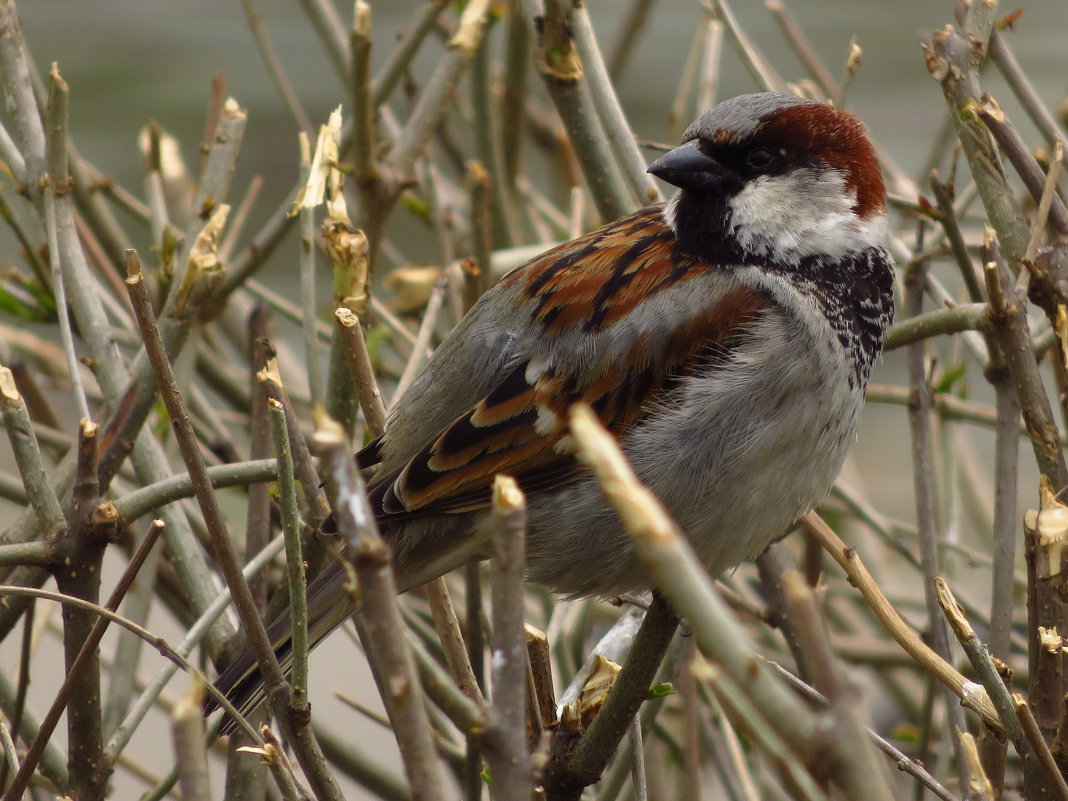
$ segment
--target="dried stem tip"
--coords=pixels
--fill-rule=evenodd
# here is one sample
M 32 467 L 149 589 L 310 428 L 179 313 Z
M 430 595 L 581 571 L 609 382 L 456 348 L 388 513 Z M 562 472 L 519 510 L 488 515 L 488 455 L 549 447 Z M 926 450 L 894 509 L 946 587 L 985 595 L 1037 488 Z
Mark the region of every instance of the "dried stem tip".
M 1042 476 L 1040 482 L 1040 509 L 1037 515 L 1036 528 L 1038 535 L 1038 547 L 1046 549 L 1049 567 L 1049 576 L 1060 574 L 1061 556 L 1068 534 L 1068 507 L 1057 499 L 1056 494 L 1050 481 L 1046 476 Z
M 12 372 L 9 368 L 0 366 L 0 396 L 4 401 L 17 402 L 20 397 Z
M 498 511 L 505 513 L 522 508 L 525 504 L 525 497 L 514 478 L 499 473 L 495 478 L 493 489 L 493 505 Z
M 936 597 L 950 624 L 959 638 L 971 639 L 975 637 L 974 631 L 966 617 L 963 609 L 955 597 L 946 581 L 940 576 L 935 576 L 934 583 Z
M 465 7 L 455 33 L 450 40 L 449 47 L 459 49 L 468 54 L 473 54 L 481 41 L 486 17 L 490 7 L 490 0 L 470 0 Z
M 320 448 L 327 448 L 344 445 L 346 437 L 343 427 L 335 420 L 321 406 L 316 406 L 313 411 L 313 418 L 315 430 L 313 440 Z
M 363 0 L 357 0 L 354 9 L 354 17 L 352 31 L 355 34 L 362 37 L 369 37 L 371 32 L 371 6 Z

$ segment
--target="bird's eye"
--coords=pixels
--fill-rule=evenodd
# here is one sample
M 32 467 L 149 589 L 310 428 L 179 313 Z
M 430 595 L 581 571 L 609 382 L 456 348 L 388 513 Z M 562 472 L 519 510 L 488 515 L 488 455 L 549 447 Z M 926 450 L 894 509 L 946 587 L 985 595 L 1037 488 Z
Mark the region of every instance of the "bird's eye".
M 768 148 L 758 147 L 748 152 L 746 156 L 746 163 L 751 169 L 760 170 L 767 168 L 776 159 L 777 152 Z

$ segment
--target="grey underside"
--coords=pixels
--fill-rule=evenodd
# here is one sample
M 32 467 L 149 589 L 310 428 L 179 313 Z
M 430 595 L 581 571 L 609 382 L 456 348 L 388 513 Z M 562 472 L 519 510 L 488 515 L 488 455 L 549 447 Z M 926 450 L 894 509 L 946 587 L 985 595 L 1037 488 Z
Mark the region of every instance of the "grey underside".
M 838 472 L 859 417 L 863 390 L 843 392 L 850 370 L 831 330 L 804 297 L 753 269 L 741 268 L 732 275 L 721 273 L 706 280 L 719 282 L 716 294 L 735 282 L 770 291 L 781 303 L 761 313 L 745 343 L 700 379 L 686 384 L 685 391 L 620 439 L 622 447 L 642 480 L 659 496 L 687 534 L 703 563 L 714 573 L 758 554 L 805 512 L 820 501 Z M 628 539 L 591 477 L 528 498 L 527 572 L 531 579 L 567 595 L 614 594 L 648 587 L 649 580 Z M 485 512 L 413 519 L 384 529 L 394 547 L 403 585 L 412 586 L 476 558 L 488 557 L 489 524 Z M 691 296 L 701 287 L 686 287 Z

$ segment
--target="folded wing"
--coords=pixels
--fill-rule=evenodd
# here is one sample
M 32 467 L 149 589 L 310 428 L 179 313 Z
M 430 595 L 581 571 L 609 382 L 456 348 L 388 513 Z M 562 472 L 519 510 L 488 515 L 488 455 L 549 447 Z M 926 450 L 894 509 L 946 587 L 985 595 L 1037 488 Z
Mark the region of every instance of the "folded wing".
M 658 208 L 640 211 L 583 238 L 553 250 L 507 276 L 463 323 L 467 333 L 490 329 L 508 343 L 507 359 L 487 391 L 406 453 L 390 452 L 389 433 L 361 456 L 364 464 L 386 454 L 382 470 L 370 487 L 371 500 L 383 521 L 420 515 L 469 512 L 488 506 L 493 477 L 500 472 L 514 476 L 527 493 L 547 490 L 573 480 L 578 469 L 567 427 L 568 408 L 577 401 L 590 405 L 608 428 L 621 436 L 670 399 L 679 379 L 696 371 L 712 371 L 729 356 L 771 298 L 730 279 L 727 270 L 680 252 Z M 486 363 L 492 356 L 472 357 L 446 342 L 435 356 L 426 378 L 452 388 L 473 361 Z M 449 402 L 430 385 L 423 387 L 403 413 L 407 429 L 419 420 L 442 416 L 440 404 Z M 517 318 L 505 337 L 478 317 L 510 308 Z M 472 385 L 485 381 L 483 376 L 471 375 Z

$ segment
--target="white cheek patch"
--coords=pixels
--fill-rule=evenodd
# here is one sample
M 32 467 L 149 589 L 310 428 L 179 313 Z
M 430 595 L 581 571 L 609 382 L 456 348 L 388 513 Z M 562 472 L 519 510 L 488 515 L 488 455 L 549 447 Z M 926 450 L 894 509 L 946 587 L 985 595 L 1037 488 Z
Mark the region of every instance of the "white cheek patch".
M 803 256 L 820 255 L 839 257 L 850 251 L 883 244 L 887 231 L 886 215 L 875 215 L 862 221 L 853 210 L 857 193 L 847 189 L 841 174 L 835 170 L 800 168 L 781 175 L 759 177 L 751 181 L 728 201 L 731 228 L 741 245 L 755 252 L 765 253 L 787 262 L 798 262 Z
M 666 223 L 672 231 L 676 231 L 676 217 L 679 200 L 682 195 L 682 191 L 678 191 L 667 201 L 663 209 L 662 215 Z

